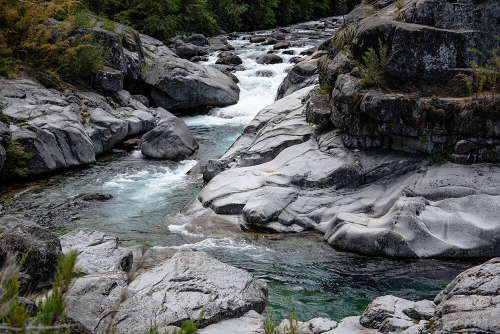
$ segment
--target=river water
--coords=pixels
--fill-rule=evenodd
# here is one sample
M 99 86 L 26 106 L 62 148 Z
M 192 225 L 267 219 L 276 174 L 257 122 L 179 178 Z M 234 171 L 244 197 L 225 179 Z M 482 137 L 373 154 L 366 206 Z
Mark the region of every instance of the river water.
M 197 164 L 222 155 L 236 139 L 244 128 L 261 109 L 273 102 L 278 88 L 291 64 L 287 61 L 294 55 L 282 55 L 285 63 L 274 65 L 258 65 L 255 59 L 270 50 L 273 46 L 256 46 L 242 39 L 231 42 L 242 59 L 245 70 L 234 73 L 240 81 L 241 96 L 238 105 L 212 110 L 210 115 L 183 118 L 200 145 L 199 151 L 192 159 L 177 163 L 144 159 L 139 151 L 130 152 L 114 151 L 101 159 L 92 167 L 70 172 L 39 182 L 30 182 L 2 192 L 8 199 L 7 213 L 21 213 L 51 228 L 59 235 L 82 226 L 114 234 L 124 241 L 125 245 L 144 243 L 156 248 L 172 250 L 194 248 L 208 252 L 222 261 L 247 270 L 268 283 L 270 291 L 268 308 L 274 319 L 281 319 L 294 312 L 300 320 L 321 316 L 339 320 L 345 316 L 360 315 L 369 302 L 378 296 L 389 294 L 414 300 L 433 297 L 460 272 L 478 263 L 478 261 L 438 260 L 401 260 L 367 257 L 337 251 L 325 244 L 319 234 L 312 232 L 289 235 L 246 233 L 223 228 L 216 229 L 193 230 L 188 227 L 168 226 L 167 219 L 168 215 L 182 208 L 194 198 L 203 185 L 198 180 L 190 179 L 185 173 Z M 71 199 L 79 194 L 97 192 L 111 194 L 112 200 L 82 207 L 74 204 Z M 304 32 L 304 37 L 296 40 L 292 49 L 296 55 L 319 42 L 309 40 L 307 28 L 319 23 L 312 22 L 300 27 L 294 27 L 298 33 Z M 213 54 L 205 65 L 214 64 L 217 58 Z

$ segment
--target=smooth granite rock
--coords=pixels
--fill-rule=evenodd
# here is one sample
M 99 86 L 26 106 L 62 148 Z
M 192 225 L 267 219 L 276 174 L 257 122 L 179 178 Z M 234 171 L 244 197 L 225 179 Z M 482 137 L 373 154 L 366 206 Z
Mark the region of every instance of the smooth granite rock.
M 495 333 L 500 332 L 500 293 L 499 289 L 500 283 L 500 258 L 496 258 L 483 264 L 470 269 L 457 276 L 434 300 L 437 305 L 433 324 L 429 329 L 428 333 L 438 333 L 443 334 L 464 332 L 469 333 Z
M 122 293 L 126 292 L 126 299 L 121 303 L 113 324 L 119 333 L 130 333 L 145 332 L 149 329 L 150 321 L 155 321 L 160 328 L 170 325 L 178 325 L 185 319 L 196 320 L 203 309 L 204 313 L 199 325 L 203 327 L 213 323 L 242 316 L 250 310 L 263 311 L 267 301 L 267 285 L 243 270 L 219 262 L 204 252 L 191 251 L 178 251 L 173 257 L 154 267 L 141 272 L 127 287 L 126 273 L 110 273 L 84 276 L 76 280 L 70 288 L 67 299 L 70 316 L 74 317 L 90 328 L 99 331 L 103 330 L 109 322 L 109 311 L 116 306 L 121 297 Z
M 128 123 L 115 117 L 101 108 L 97 108 L 89 112 L 89 120 L 86 127 L 90 138 L 91 138 L 94 146 L 94 151 L 97 156 L 110 150 L 124 139 L 128 134 Z
M 142 138 L 140 144 L 141 151 L 145 156 L 153 158 L 162 159 L 177 160 L 184 159 L 192 155 L 199 147 L 191 132 L 184 122 L 180 118 L 173 116 L 161 120 L 155 128 L 145 134 Z
M 204 106 L 221 106 L 235 104 L 239 98 L 239 89 L 232 79 L 213 67 L 197 65 L 185 60 L 166 56 L 152 61 L 146 66 L 143 72 L 143 80 L 153 88 L 152 96 L 158 106 L 168 109 L 186 109 Z
M 77 270 L 86 275 L 100 273 L 116 271 L 123 271 L 127 272 L 131 269 L 133 261 L 133 253 L 131 249 L 121 247 L 121 243 L 118 238 L 104 233 L 95 231 L 88 229 L 78 229 L 60 237 L 59 239 L 61 243 L 63 253 L 67 254 L 72 250 L 77 250 L 78 254 L 76 266 Z
M 265 317 L 257 312 L 252 310 L 246 313 L 242 316 L 238 318 L 226 320 L 220 322 L 206 327 L 200 330 L 198 330 L 198 334 L 264 334 L 264 325 Z

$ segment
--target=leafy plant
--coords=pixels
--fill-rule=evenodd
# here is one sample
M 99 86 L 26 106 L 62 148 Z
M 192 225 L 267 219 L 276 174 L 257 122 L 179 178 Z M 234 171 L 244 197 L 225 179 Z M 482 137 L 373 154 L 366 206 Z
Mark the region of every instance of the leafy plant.
M 3 110 L 7 107 L 7 104 L 3 102 L 0 101 L 0 121 L 5 123 L 9 121 L 9 117 L 3 114 Z
M 271 313 L 269 312 L 268 311 L 266 319 L 264 321 L 264 330 L 265 334 L 275 334 L 275 332 L 276 326 L 272 320 Z
M 96 22 L 92 21 L 89 16 L 87 11 L 83 10 L 79 10 L 79 11 L 74 14 L 74 15 L 70 17 L 70 22 L 73 28 L 75 29 L 88 28 L 92 28 L 95 26 Z
M 393 16 L 393 19 L 397 21 L 404 21 L 406 18 L 404 12 L 400 11 L 402 10 L 397 10 Z
M 0 58 L 0 75 L 5 76 L 7 76 L 15 70 L 14 62 L 12 59 L 8 58 Z
M 23 255 L 18 263 L 16 263 L 14 254 L 8 254 L 4 267 L 0 273 L 0 324 L 0 331 L 49 334 L 50 333 L 68 333 L 68 325 L 64 324 L 64 318 L 66 311 L 65 297 L 73 276 L 74 267 L 76 262 L 77 251 L 69 253 L 66 257 L 60 256 L 58 260 L 53 288 L 51 293 L 45 293 L 45 301 L 41 301 L 38 306 L 40 310 L 36 317 L 31 318 L 24 305 L 20 302 L 19 295 L 20 284 L 19 283 L 19 272 L 23 262 L 26 258 L 27 254 Z
M 483 65 L 479 65 L 475 61 L 471 61 L 470 63 L 472 70 L 472 80 L 467 81 L 467 85 L 470 93 L 480 93 L 487 88 L 492 90 L 493 94 L 493 99 L 495 99 L 495 94 L 500 76 L 500 47 L 497 47 L 489 52 L 490 56 L 489 58 L 482 52 L 473 48 L 469 48 L 468 51 L 476 54 L 484 60 L 485 64 Z M 500 37 L 496 36 L 495 38 L 500 42 Z
M 384 81 L 385 74 L 387 67 L 387 46 L 383 44 L 380 38 L 378 40 L 378 53 L 374 48 L 370 48 L 366 51 L 364 56 L 362 57 L 364 65 L 360 71 L 363 80 L 365 85 L 370 86 L 376 86 L 381 85 Z
M 1 174 L 2 178 L 21 177 L 27 177 L 27 169 L 25 166 L 27 165 L 27 161 L 33 157 L 33 154 L 26 152 L 24 146 L 13 140 L 7 142 L 5 148 L 6 154 L 6 158 L 3 169 Z
M 110 31 L 114 31 L 116 27 L 115 23 L 112 21 L 107 20 L 102 24 L 102 28 Z
M 68 76 L 75 79 L 81 78 L 85 78 L 97 73 L 103 68 L 105 62 L 106 54 L 105 49 L 101 43 L 94 41 L 93 35 L 87 35 L 76 39 L 72 46 L 66 50 L 64 60 L 63 67 Z
M 336 48 L 342 48 L 346 46 L 350 45 L 356 34 L 357 30 L 357 25 L 353 23 L 350 23 L 345 26 L 336 32 L 336 33 L 333 39 L 333 43 Z
M 445 163 L 451 159 L 453 151 L 452 149 L 436 149 L 430 156 L 430 163 L 433 165 L 441 165 Z
M 404 0 L 398 0 L 394 2 L 394 4 L 399 11 L 402 8 L 404 4 Z
M 285 326 L 283 332 L 285 334 L 301 334 L 303 333 L 299 331 L 299 327 L 298 320 L 295 316 L 294 313 L 292 313 L 288 315 L 287 319 L 289 323 L 289 325 Z

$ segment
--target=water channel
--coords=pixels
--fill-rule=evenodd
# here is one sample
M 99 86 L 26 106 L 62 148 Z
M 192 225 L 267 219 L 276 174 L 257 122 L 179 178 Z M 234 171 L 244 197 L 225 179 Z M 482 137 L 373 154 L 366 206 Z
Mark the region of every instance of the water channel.
M 433 297 L 460 272 L 478 263 L 455 260 L 404 260 L 366 257 L 337 251 L 324 243 L 320 235 L 314 232 L 289 235 L 263 234 L 221 229 L 194 231 L 186 227 L 168 227 L 167 216 L 182 208 L 194 198 L 203 185 L 200 181 L 189 178 L 185 173 L 197 164 L 221 156 L 234 141 L 259 110 L 273 102 L 279 85 L 292 65 L 288 62 L 293 55 L 280 54 L 285 63 L 273 65 L 258 65 L 255 59 L 270 50 L 273 46 L 258 46 L 240 38 L 231 42 L 242 59 L 245 70 L 236 72 L 241 90 L 240 102 L 234 106 L 212 110 L 210 115 L 183 118 L 200 145 L 200 150 L 192 159 L 176 163 L 164 161 L 147 160 L 139 151 L 129 152 L 115 151 L 99 160 L 94 166 L 52 177 L 47 180 L 19 185 L 8 191 L 13 201 L 6 211 L 22 213 L 48 226 L 60 234 L 81 227 L 87 227 L 117 235 L 127 245 L 145 243 L 153 247 L 171 249 L 194 248 L 208 252 L 222 261 L 247 270 L 268 283 L 270 291 L 268 309 L 276 320 L 294 312 L 301 321 L 321 316 L 339 320 L 345 316 L 360 315 L 369 302 L 378 296 L 389 294 L 414 300 Z M 112 194 L 112 200 L 72 210 L 71 198 L 79 194 L 96 192 Z M 296 55 L 313 46 L 307 39 L 295 41 L 293 49 Z M 318 21 L 294 27 L 298 31 L 318 24 Z M 216 55 L 211 55 L 206 65 L 215 63 Z

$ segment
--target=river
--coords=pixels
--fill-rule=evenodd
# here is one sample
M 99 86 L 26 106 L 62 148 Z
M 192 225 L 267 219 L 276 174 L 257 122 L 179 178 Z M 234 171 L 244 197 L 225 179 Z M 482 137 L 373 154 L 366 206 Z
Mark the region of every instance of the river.
M 389 294 L 414 300 L 433 297 L 460 272 L 478 263 L 455 260 L 403 260 L 367 257 L 336 251 L 325 243 L 319 234 L 312 232 L 284 235 L 241 232 L 230 229 L 200 230 L 194 231 L 184 227 L 169 227 L 166 218 L 189 203 L 203 186 L 200 181 L 187 177 L 186 172 L 199 163 L 221 156 L 237 138 L 244 128 L 261 109 L 273 102 L 278 88 L 291 64 L 287 61 L 295 55 L 280 54 L 285 61 L 275 65 L 258 65 L 255 59 L 270 50 L 273 46 L 257 46 L 242 38 L 231 42 L 242 59 L 245 70 L 236 73 L 241 91 L 240 101 L 237 105 L 212 110 L 209 115 L 183 118 L 200 145 L 199 152 L 189 160 L 177 163 L 145 159 L 139 151 L 127 152 L 116 150 L 101 158 L 96 165 L 49 178 L 43 181 L 25 183 L 3 191 L 4 198 L 8 198 L 6 208 L 7 213 L 22 213 L 61 234 L 80 227 L 87 227 L 117 235 L 127 245 L 143 243 L 153 247 L 174 250 L 185 248 L 194 248 L 208 252 L 222 261 L 247 270 L 268 283 L 270 290 L 268 309 L 274 319 L 281 319 L 294 312 L 301 321 L 321 316 L 339 320 L 345 316 L 360 315 L 369 302 L 378 296 Z M 292 49 L 296 55 L 320 42 L 310 40 L 307 34 L 319 21 L 292 27 L 297 33 L 304 32 L 304 38 L 295 40 Z M 71 199 L 78 194 L 96 192 L 112 194 L 111 200 L 82 207 L 74 204 Z M 211 55 L 205 65 L 216 63 L 216 55 Z

